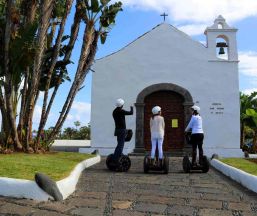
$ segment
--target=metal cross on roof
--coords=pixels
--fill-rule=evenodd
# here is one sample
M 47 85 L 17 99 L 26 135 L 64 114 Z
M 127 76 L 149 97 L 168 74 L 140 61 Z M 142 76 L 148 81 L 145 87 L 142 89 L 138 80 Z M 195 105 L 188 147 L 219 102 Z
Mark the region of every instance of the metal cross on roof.
M 167 16 L 169 15 L 164 13 L 159 16 L 163 16 L 164 19 L 164 23 L 165 21 L 166 16 Z

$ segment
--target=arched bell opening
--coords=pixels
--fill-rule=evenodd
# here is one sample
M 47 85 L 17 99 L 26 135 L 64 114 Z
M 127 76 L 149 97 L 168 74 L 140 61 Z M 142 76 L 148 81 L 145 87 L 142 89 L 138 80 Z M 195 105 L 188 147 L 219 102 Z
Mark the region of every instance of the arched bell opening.
M 228 60 L 229 50 L 229 46 L 227 37 L 223 35 L 219 35 L 216 39 L 216 57 L 220 59 L 227 60 Z

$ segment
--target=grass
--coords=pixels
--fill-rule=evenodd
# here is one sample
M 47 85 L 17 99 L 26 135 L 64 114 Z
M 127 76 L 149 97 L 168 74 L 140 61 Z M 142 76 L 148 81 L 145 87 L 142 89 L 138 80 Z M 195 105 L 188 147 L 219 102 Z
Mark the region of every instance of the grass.
M 34 176 L 36 172 L 40 172 L 46 174 L 51 178 L 56 181 L 60 180 L 68 176 L 78 163 L 86 159 L 93 157 L 94 155 L 83 154 L 66 152 L 52 152 L 44 154 L 26 154 L 22 153 L 6 154 L 0 154 L 0 176 L 3 177 L 16 178 L 21 179 L 34 180 Z
M 222 162 L 229 165 L 239 169 L 253 175 L 257 176 L 257 165 L 256 160 L 252 159 L 236 158 L 225 158 L 223 159 L 218 159 Z

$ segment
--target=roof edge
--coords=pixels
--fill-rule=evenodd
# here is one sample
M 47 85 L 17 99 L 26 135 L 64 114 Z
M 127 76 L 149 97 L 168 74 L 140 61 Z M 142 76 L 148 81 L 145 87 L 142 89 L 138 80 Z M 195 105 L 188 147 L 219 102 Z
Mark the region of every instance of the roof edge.
M 200 42 L 192 39 L 192 37 L 184 32 L 180 30 L 174 26 L 170 24 L 166 23 L 162 22 L 164 23 L 161 23 L 157 25 L 151 29 L 135 39 L 131 42 L 126 45 L 120 49 L 105 56 L 95 60 L 96 61 L 98 61 L 113 55 L 121 51 L 137 41 L 138 40 L 146 35 L 158 27 L 165 24 L 170 26 L 171 27 L 176 31 L 183 34 L 185 36 L 189 39 L 198 44 L 204 46 L 202 47 L 206 48 L 206 46 Z

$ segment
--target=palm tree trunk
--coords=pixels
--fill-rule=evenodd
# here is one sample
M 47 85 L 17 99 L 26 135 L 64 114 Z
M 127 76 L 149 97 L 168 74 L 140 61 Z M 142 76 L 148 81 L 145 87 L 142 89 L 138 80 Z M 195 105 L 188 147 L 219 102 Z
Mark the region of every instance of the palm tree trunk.
M 65 54 L 65 56 L 63 60 L 65 62 L 69 60 L 71 56 L 72 51 L 75 44 L 76 40 L 78 36 L 79 29 L 81 20 L 81 10 L 77 1 L 76 7 L 76 11 L 74 16 L 74 20 L 72 25 L 70 35 L 71 35 L 70 38 L 69 42 L 67 46 L 67 50 Z M 61 83 L 61 78 L 62 80 L 63 73 L 61 73 L 60 76 L 58 84 L 55 88 L 53 93 L 52 94 L 50 101 L 48 105 L 45 117 L 47 119 L 50 112 L 51 107 L 57 92 Z
M 63 35 L 64 29 L 68 14 L 70 13 L 71 6 L 73 2 L 73 0 L 67 0 L 66 3 L 66 10 L 61 22 L 60 29 L 59 29 L 57 38 L 55 43 L 54 50 L 53 54 L 52 59 L 51 65 L 47 74 L 46 87 L 45 93 L 44 95 L 43 104 L 40 122 L 38 130 L 36 145 L 36 149 L 39 144 L 40 138 L 40 134 L 41 134 L 43 130 L 48 116 L 46 116 L 47 103 L 48 99 L 48 94 L 53 71 L 55 67 L 60 50 L 62 37 Z
M 33 120 L 32 122 L 34 112 L 35 106 L 33 106 L 31 112 L 31 114 L 30 112 L 28 116 L 27 114 L 27 118 L 28 118 L 26 122 L 27 122 L 27 124 L 25 128 L 26 128 L 26 141 L 25 143 L 27 152 L 29 149 L 29 144 L 31 143 L 32 137 L 32 128 Z M 34 99 L 33 102 L 34 103 L 36 102 L 39 96 L 39 90 L 38 90 Z
M 32 23 L 34 21 L 36 13 L 37 5 L 37 0 L 30 0 L 28 3 L 28 5 L 29 9 L 28 7 L 27 21 L 28 23 Z
M 10 91 L 9 87 L 8 87 L 4 89 L 6 89 L 6 100 L 7 114 L 9 121 L 9 123 L 11 127 L 12 134 L 12 138 L 14 142 L 15 146 L 18 150 L 21 150 L 23 148 L 20 142 L 18 135 L 16 124 L 16 117 L 14 115 L 13 111 L 13 107 L 11 97 L 11 93 L 8 91 Z M 11 85 L 12 82 L 10 82 L 8 83 Z
M 49 141 L 51 142 L 59 131 L 63 124 L 70 110 L 75 97 L 88 72 L 88 70 L 91 66 L 93 62 L 97 46 L 98 36 L 99 38 L 99 33 L 94 29 L 93 25 L 88 24 L 85 29 L 84 33 L 83 42 L 80 58 L 76 74 L 71 88 L 60 115 L 56 124 L 51 134 L 50 135 Z
M 28 78 L 29 72 L 29 68 L 28 66 L 25 73 L 24 84 L 22 91 L 21 105 L 20 110 L 19 120 L 18 129 L 19 138 L 22 142 L 23 141 L 23 137 L 22 134 L 23 134 L 22 132 L 24 127 L 24 123 L 25 113 L 24 114 L 25 103 L 27 92 Z
M 9 122 L 11 129 L 12 138 L 14 142 L 15 147 L 18 149 L 22 149 L 22 146 L 19 141 L 18 136 L 15 120 L 15 117 L 13 116 L 12 97 L 12 87 L 13 89 L 12 82 L 11 71 L 9 71 L 9 61 L 10 63 L 9 54 L 9 49 L 11 33 L 11 24 L 12 26 L 11 19 L 11 13 L 13 5 L 13 1 L 12 0 L 8 0 L 7 4 L 6 19 L 5 33 L 4 44 L 4 70 L 5 76 L 6 78 L 4 87 L 5 89 L 5 98 L 7 113 L 7 118 Z
M 8 122 L 9 122 L 7 118 L 7 114 L 6 107 L 2 91 L 1 87 L 0 90 L 0 106 L 2 118 L 1 133 L 1 138 L 0 136 L 1 144 L 3 145 L 7 143 L 7 139 L 10 135 L 10 127 Z
M 23 21 L 22 23 L 26 25 L 27 24 L 32 23 L 34 20 L 36 15 L 38 4 L 39 1 L 37 0 L 20 0 L 21 4 L 20 2 L 20 7 L 21 11 L 20 11 L 23 16 Z
M 29 65 L 26 69 L 25 73 L 24 84 L 22 91 L 22 95 L 20 113 L 19 118 L 18 131 L 19 139 L 24 142 L 23 138 L 24 125 L 25 117 L 26 116 L 24 112 L 25 111 L 26 99 L 28 86 L 28 82 L 30 70 Z M 27 11 L 26 16 L 26 23 L 33 23 L 35 18 L 37 7 L 37 0 L 30 0 L 26 2 L 26 7 Z M 25 142 L 26 144 L 26 149 L 28 149 L 28 143 Z
M 30 84 L 30 92 L 28 93 L 25 107 L 25 111 L 28 115 L 26 119 L 25 125 L 29 126 L 31 123 L 33 117 L 33 113 L 34 107 L 36 103 L 35 102 L 35 95 L 37 94 L 39 82 L 40 80 L 40 71 L 43 58 L 43 54 L 45 49 L 46 37 L 50 21 L 50 17 L 51 17 L 54 4 L 54 0 L 44 0 L 46 1 L 41 1 L 40 10 L 41 17 L 40 18 L 40 24 L 38 32 L 37 42 L 38 46 L 38 52 L 36 53 L 32 75 L 33 78 Z M 31 133 L 27 127 L 26 142 L 26 146 L 30 145 L 29 144 L 29 137 Z

